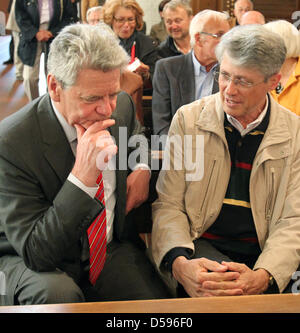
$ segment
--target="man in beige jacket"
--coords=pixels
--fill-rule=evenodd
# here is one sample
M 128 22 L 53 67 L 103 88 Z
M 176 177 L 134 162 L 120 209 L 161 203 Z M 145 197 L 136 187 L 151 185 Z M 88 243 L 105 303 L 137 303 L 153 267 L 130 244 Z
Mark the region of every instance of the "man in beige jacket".
M 300 118 L 278 104 L 268 94 L 280 81 L 279 70 L 285 58 L 286 49 L 282 40 L 262 26 L 249 25 L 234 28 L 224 35 L 216 49 L 217 58 L 220 64 L 219 82 L 220 92 L 181 107 L 174 116 L 168 136 L 170 145 L 166 149 L 162 169 L 157 183 L 158 199 L 153 205 L 152 254 L 157 267 L 173 286 L 182 291 L 179 295 L 188 295 L 193 297 L 219 295 L 237 295 L 284 292 L 289 291 L 293 283 L 293 274 L 298 268 L 300 261 L 300 148 Z

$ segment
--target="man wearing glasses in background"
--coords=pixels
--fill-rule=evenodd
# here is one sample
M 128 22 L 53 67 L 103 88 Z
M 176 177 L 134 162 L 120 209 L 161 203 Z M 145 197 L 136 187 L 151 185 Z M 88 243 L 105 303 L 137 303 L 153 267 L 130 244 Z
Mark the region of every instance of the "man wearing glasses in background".
M 277 86 L 280 79 L 279 71 L 285 59 L 286 49 L 283 40 L 277 35 L 258 25 L 248 25 L 234 28 L 224 35 L 215 50 L 220 65 L 219 82 L 220 92 L 197 101 L 178 110 L 172 121 L 169 133 L 170 141 L 174 134 L 184 142 L 188 134 L 192 139 L 192 159 L 201 148 L 196 144 L 199 137 L 203 139 L 202 162 L 202 178 L 186 165 L 178 171 L 174 166 L 178 157 L 184 158 L 187 150 L 181 146 L 166 146 L 164 161 L 171 161 L 169 170 L 163 167 L 157 183 L 158 199 L 153 205 L 152 254 L 159 270 L 174 283 L 172 287 L 178 286 L 179 295 L 188 295 L 192 297 L 243 295 L 266 293 L 291 292 L 295 270 L 299 270 L 300 254 L 300 207 L 298 202 L 300 194 L 300 118 L 276 103 L 268 93 Z
M 196 15 L 192 20 L 190 27 L 191 44 L 193 49 L 190 53 L 181 56 L 177 56 L 159 60 L 156 65 L 153 81 L 153 89 L 152 110 L 154 134 L 161 135 L 167 135 L 172 118 L 179 107 L 194 101 L 202 97 L 215 93 L 219 90 L 218 83 L 214 81 L 214 72 L 217 68 L 217 60 L 215 54 L 215 47 L 219 42 L 221 36 L 229 30 L 228 18 L 226 14 L 210 10 L 204 10 Z

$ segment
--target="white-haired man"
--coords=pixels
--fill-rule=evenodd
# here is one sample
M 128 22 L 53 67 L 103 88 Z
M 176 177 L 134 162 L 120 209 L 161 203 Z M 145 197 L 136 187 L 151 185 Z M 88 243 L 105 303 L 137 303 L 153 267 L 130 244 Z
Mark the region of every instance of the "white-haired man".
M 293 284 L 293 273 L 299 269 L 300 257 L 300 211 L 297 199 L 300 195 L 300 122 L 298 116 L 279 105 L 269 94 L 277 85 L 280 79 L 280 70 L 286 55 L 286 48 L 281 37 L 260 25 L 247 25 L 233 28 L 223 36 L 215 51 L 221 68 L 216 78 L 219 82 L 220 93 L 205 97 L 179 109 L 173 119 L 169 133 L 170 143 L 174 135 L 177 140 L 176 147 L 167 145 L 164 161 L 168 162 L 169 168 L 163 166 L 157 183 L 158 199 L 153 206 L 152 253 L 158 268 L 172 282 L 181 286 L 185 294 L 193 297 L 206 296 L 226 296 L 286 292 L 290 292 Z M 184 161 L 178 167 L 178 160 Z
M 215 48 L 219 42 L 222 35 L 229 31 L 229 26 L 226 14 L 210 10 L 204 10 L 193 17 L 190 27 L 191 44 L 193 49 L 189 54 L 162 59 L 157 62 L 153 80 L 153 89 L 152 110 L 154 134 L 159 135 L 167 135 L 171 121 L 178 108 L 204 96 L 209 95 L 218 91 L 218 84 L 215 82 L 213 74 L 217 67 L 217 61 L 215 53 Z
M 0 192 L 1 212 L 0 240 L 1 246 L 0 269 L 6 276 L 7 292 L 3 299 L 6 304 L 25 304 L 79 302 L 91 300 L 118 300 L 168 297 L 150 262 L 138 242 L 139 238 L 134 224 L 127 214 L 147 199 L 150 174 L 146 166 L 135 159 L 129 163 L 127 158 L 130 151 L 125 142 L 135 134 L 142 134 L 136 118 L 133 102 L 126 93 L 120 93 L 120 77 L 122 69 L 128 64 L 128 56 L 112 33 L 106 29 L 96 26 L 76 24 L 66 27 L 53 41 L 49 54 L 47 82 L 49 94 L 44 95 L 1 123 L 0 168 L 1 188 Z M 146 154 L 147 150 L 141 143 L 139 148 Z M 111 168 L 107 164 L 113 160 L 117 161 Z

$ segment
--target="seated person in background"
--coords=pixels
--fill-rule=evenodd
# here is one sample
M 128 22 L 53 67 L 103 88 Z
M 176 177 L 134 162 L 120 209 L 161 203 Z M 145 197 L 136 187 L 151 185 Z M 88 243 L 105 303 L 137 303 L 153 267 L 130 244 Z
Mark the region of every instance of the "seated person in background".
M 281 77 L 280 81 L 275 90 L 271 91 L 272 95 L 278 103 L 292 111 L 298 115 L 300 115 L 300 42 L 300 33 L 296 27 L 288 21 L 282 20 L 269 22 L 265 26 L 266 28 L 276 33 L 282 37 L 285 43 L 287 49 L 287 53 L 285 61 L 280 71 Z
M 97 7 L 93 7 L 89 8 L 86 14 L 86 19 L 88 24 L 93 25 L 95 25 L 102 21 L 103 21 L 103 7 L 101 6 L 95 6 Z
M 261 24 L 261 25 L 265 24 L 265 18 L 263 14 L 261 12 L 252 10 L 253 11 L 248 11 L 242 15 L 240 22 L 240 25 L 255 24 Z
M 285 59 L 286 48 L 282 39 L 276 34 L 259 25 L 248 25 L 234 28 L 224 35 L 216 49 L 216 53 L 220 65 L 219 86 L 221 92 L 194 102 L 179 109 L 173 119 L 169 133 L 169 140 L 176 139 L 165 151 L 164 160 L 157 184 L 158 199 L 153 205 L 152 253 L 159 271 L 175 285 L 179 283 L 190 297 L 242 295 L 291 291 L 293 273 L 300 268 L 300 208 L 298 200 L 300 196 L 300 124 L 299 117 L 279 105 L 269 94 L 277 85 L 280 79 L 279 71 Z
M 133 70 L 135 72 L 142 76 L 145 85 L 151 78 L 154 72 L 154 68 L 157 60 L 157 54 L 156 43 L 148 36 L 139 31 L 143 28 L 143 17 L 144 13 L 142 9 L 135 0 L 111 0 L 104 5 L 104 22 L 110 26 L 118 37 L 122 46 L 131 57 L 131 63 L 138 59 L 139 63 L 138 67 Z
M 149 187 L 149 169 L 137 159 L 128 161 L 126 141 L 135 134 L 142 134 L 135 117 L 134 106 L 129 96 L 120 90 L 120 73 L 129 61 L 128 56 L 114 35 L 99 27 L 82 24 L 75 24 L 64 28 L 52 43 L 49 55 L 47 80 L 49 93 L 29 104 L 18 112 L 2 121 L 0 128 L 0 204 L 1 221 L 0 228 L 0 269 L 6 276 L 7 294 L 1 298 L 2 304 L 30 304 L 158 298 L 169 297 L 154 268 L 146 256 L 135 227 L 126 214 L 147 199 Z M 115 159 L 116 163 L 110 167 L 107 163 Z M 121 133 L 121 127 L 126 129 L 126 137 Z M 147 149 L 141 145 L 140 149 L 146 153 Z
M 186 55 L 178 56 L 162 59 L 157 62 L 153 81 L 153 89 L 152 110 L 154 134 L 163 135 L 168 133 L 172 118 L 177 110 L 183 105 L 190 103 L 202 97 L 215 93 L 219 91 L 218 84 L 214 79 L 214 73 L 217 68 L 217 60 L 215 54 L 215 48 L 220 41 L 221 36 L 229 30 L 228 17 L 225 13 L 209 10 L 204 10 L 195 15 L 190 25 L 190 29 L 191 43 L 193 50 Z
M 231 27 L 242 24 L 241 23 L 241 19 L 243 15 L 244 14 L 249 11 L 252 11 L 254 6 L 253 7 L 253 2 L 250 0 L 237 0 L 234 5 L 234 9 L 233 14 L 234 12 L 234 17 L 231 21 L 230 23 Z
M 158 7 L 159 14 L 161 19 L 159 23 L 155 24 L 151 27 L 150 34 L 150 35 L 153 39 L 157 41 L 158 45 L 166 39 L 168 35 L 166 29 L 163 17 L 163 10 L 164 6 L 171 0 L 164 0 L 162 1 L 161 1 Z
M 96 0 L 81 0 L 81 20 L 83 23 L 87 23 L 87 12 L 89 8 L 96 7 L 102 5 L 104 1 Z
M 164 22 L 167 30 L 168 36 L 166 40 L 159 45 L 158 50 L 158 54 L 160 58 L 164 58 L 179 55 L 186 54 L 190 51 L 191 47 L 190 42 L 189 27 L 193 16 L 192 9 L 186 1 L 182 0 L 172 0 L 164 6 L 163 12 Z

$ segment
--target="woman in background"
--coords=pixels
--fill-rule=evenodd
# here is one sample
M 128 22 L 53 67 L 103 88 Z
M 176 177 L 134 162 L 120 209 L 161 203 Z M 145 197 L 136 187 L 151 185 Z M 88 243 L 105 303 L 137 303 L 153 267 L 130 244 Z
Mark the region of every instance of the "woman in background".
M 300 100 L 299 96 L 300 88 L 300 33 L 294 25 L 287 21 L 283 20 L 276 20 L 263 25 L 268 29 L 276 33 L 282 37 L 285 43 L 287 50 L 286 59 L 281 69 L 280 73 L 282 76 L 280 82 L 275 90 L 271 92 L 272 95 L 278 103 L 292 111 L 298 115 L 300 115 Z
M 144 87 L 146 82 L 150 80 L 154 72 L 155 63 L 157 59 L 156 43 L 148 36 L 141 32 L 144 23 L 143 18 L 144 12 L 138 3 L 134 0 L 107 0 L 104 6 L 104 22 L 111 27 L 120 40 L 120 42 L 131 58 L 131 63 L 135 61 L 136 68 L 133 68 L 133 71 L 141 75 L 144 81 Z

